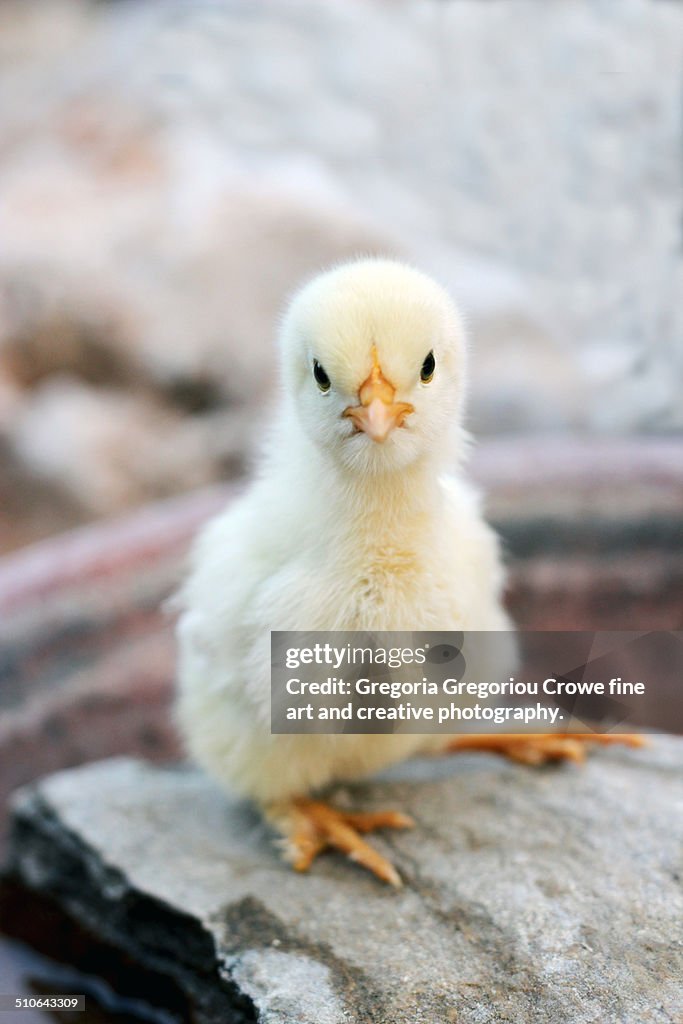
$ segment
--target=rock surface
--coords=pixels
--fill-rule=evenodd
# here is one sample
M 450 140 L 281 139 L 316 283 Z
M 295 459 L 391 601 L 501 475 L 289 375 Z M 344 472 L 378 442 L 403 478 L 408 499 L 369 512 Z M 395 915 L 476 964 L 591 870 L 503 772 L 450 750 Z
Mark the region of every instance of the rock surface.
M 483 757 L 407 765 L 357 790 L 338 789 L 334 799 L 375 807 L 396 804 L 416 816 L 416 831 L 374 841 L 392 855 L 407 883 L 401 892 L 390 891 L 340 857 L 324 856 L 308 876 L 298 876 L 280 863 L 266 830 L 246 806 L 231 803 L 192 770 L 154 768 L 137 761 L 117 759 L 58 774 L 19 794 L 14 805 L 13 869 L 29 886 L 54 896 L 69 912 L 142 964 L 169 972 L 190 995 L 201 1021 L 258 1021 L 270 1024 L 501 1024 L 505 1022 L 659 1024 L 680 1021 L 683 1013 L 683 895 L 680 887 L 683 822 L 683 742 L 660 736 L 647 751 L 610 750 L 595 755 L 584 769 L 530 770 Z

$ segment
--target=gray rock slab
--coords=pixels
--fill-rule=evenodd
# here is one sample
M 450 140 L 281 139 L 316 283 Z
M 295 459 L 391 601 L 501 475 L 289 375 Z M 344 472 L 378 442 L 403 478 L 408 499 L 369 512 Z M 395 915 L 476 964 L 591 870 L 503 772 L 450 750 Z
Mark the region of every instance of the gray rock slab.
M 397 864 L 407 884 L 394 892 L 337 855 L 323 855 L 308 875 L 297 875 L 280 862 L 272 837 L 250 807 L 230 801 L 199 774 L 186 768 L 160 769 L 131 759 L 115 759 L 56 774 L 19 793 L 15 800 L 11 867 L 28 885 L 55 897 L 73 915 L 140 963 L 172 974 L 197 1006 L 197 1020 L 275 1024 L 519 1024 L 613 1024 L 661 1024 L 683 1020 L 683 741 L 659 736 L 646 750 L 611 749 L 596 752 L 584 768 L 566 766 L 532 770 L 483 755 L 413 763 L 362 786 L 336 789 L 335 802 L 371 808 L 398 806 L 416 817 L 415 831 L 372 838 Z

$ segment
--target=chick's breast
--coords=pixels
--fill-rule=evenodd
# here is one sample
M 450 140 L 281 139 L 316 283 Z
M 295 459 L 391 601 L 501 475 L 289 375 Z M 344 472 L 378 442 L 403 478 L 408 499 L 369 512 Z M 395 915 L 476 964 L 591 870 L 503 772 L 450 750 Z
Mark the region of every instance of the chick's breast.
M 481 518 L 474 495 L 458 481 L 444 481 L 442 507 L 435 513 L 430 535 L 410 544 L 386 548 L 358 535 L 346 544 L 320 526 L 311 529 L 309 518 L 287 508 L 287 502 L 273 502 L 273 495 L 257 488 L 205 528 L 195 548 L 192 570 L 183 594 L 184 610 L 179 623 L 179 687 L 177 718 L 189 752 L 199 764 L 228 789 L 264 803 L 309 792 L 333 780 L 358 778 L 418 751 L 443 745 L 443 738 L 414 735 L 270 735 L 270 631 L 276 629 L 507 629 L 507 622 L 499 602 L 500 577 L 496 539 Z
M 398 744 L 395 737 L 289 735 L 270 735 L 270 629 L 352 628 L 357 622 L 342 624 L 338 608 L 351 606 L 350 596 L 335 592 L 334 570 L 326 572 L 291 542 L 288 556 L 283 553 L 278 536 L 262 534 L 251 525 L 247 528 L 243 509 L 219 518 L 204 532 L 196 551 L 194 568 L 184 592 L 185 607 L 178 625 L 179 649 L 177 719 L 188 750 L 198 763 L 229 790 L 264 803 L 309 792 L 334 779 L 359 777 L 411 752 L 420 738 L 408 737 Z

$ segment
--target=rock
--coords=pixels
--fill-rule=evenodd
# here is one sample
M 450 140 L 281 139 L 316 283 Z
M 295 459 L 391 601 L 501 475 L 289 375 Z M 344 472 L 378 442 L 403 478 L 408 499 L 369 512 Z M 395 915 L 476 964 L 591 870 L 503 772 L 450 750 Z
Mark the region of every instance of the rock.
M 586 767 L 532 770 L 483 757 L 412 763 L 366 785 L 336 790 L 335 799 L 371 808 L 395 804 L 414 815 L 419 826 L 412 832 L 374 839 L 396 862 L 407 884 L 400 892 L 387 889 L 349 862 L 332 855 L 320 859 L 308 876 L 297 875 L 280 862 L 265 828 L 248 807 L 229 801 L 199 774 L 187 769 L 158 769 L 130 759 L 114 759 L 49 777 L 15 797 L 10 868 L 26 885 L 57 900 L 67 912 L 140 965 L 166 972 L 190 995 L 199 1021 L 258 1021 L 268 1024 L 480 1024 L 618 1021 L 622 1024 L 678 1022 L 683 1014 L 680 859 L 683 830 L 683 742 L 658 736 L 648 750 L 629 751 L 616 748 L 593 755 Z
M 203 521 L 230 500 L 230 488 L 215 488 L 151 506 L 129 518 L 88 527 L 33 546 L 0 560 L 0 852 L 6 830 L 6 802 L 11 790 L 43 774 L 104 756 L 127 753 L 165 761 L 177 755 L 176 737 L 169 712 L 175 659 L 172 618 L 165 601 L 182 580 L 189 541 Z
M 184 417 L 151 398 L 122 391 L 92 388 L 77 380 L 60 376 L 39 387 L 14 419 L 12 434 L 15 452 L 39 478 L 60 484 L 74 501 L 79 501 L 91 514 L 106 515 L 181 491 L 207 485 L 221 475 L 221 462 L 210 443 L 211 430 L 199 417 Z M 235 464 L 244 451 L 233 431 Z

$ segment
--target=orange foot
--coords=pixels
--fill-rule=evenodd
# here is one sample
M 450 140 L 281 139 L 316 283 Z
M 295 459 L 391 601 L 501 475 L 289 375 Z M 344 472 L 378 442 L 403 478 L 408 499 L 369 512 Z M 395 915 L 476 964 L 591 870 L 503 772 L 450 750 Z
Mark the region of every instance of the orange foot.
M 636 734 L 624 734 L 618 735 L 574 733 L 572 734 L 543 734 L 531 735 L 508 734 L 488 735 L 464 735 L 451 740 L 445 750 L 452 753 L 474 750 L 497 753 L 528 765 L 537 765 L 556 760 L 571 760 L 577 762 L 584 762 L 586 755 L 586 746 L 590 743 L 605 745 L 622 744 L 633 747 L 643 747 L 646 742 L 643 736 Z
M 396 811 L 364 812 L 349 812 L 338 810 L 323 802 L 301 798 L 292 802 L 283 808 L 271 809 L 268 814 L 270 820 L 283 837 L 284 856 L 297 871 L 307 871 L 316 857 L 328 847 L 339 850 L 386 882 L 396 887 L 402 886 L 400 876 L 392 864 L 361 838 L 361 833 L 368 833 L 381 828 L 402 829 L 414 827 L 411 817 Z

